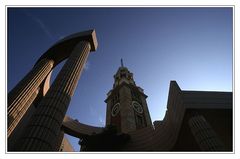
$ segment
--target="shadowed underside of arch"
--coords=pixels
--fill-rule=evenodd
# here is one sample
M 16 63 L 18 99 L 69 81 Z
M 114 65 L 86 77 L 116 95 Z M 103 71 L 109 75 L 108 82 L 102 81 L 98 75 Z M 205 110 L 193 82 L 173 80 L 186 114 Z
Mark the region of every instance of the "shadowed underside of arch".
M 65 116 L 62 124 L 62 128 L 64 131 L 66 133 L 72 136 L 79 138 L 81 138 L 87 135 L 92 135 L 94 133 L 100 133 L 104 130 L 103 129 L 102 127 L 96 127 L 88 125 L 81 123 L 78 121 L 73 119 L 68 116 Z

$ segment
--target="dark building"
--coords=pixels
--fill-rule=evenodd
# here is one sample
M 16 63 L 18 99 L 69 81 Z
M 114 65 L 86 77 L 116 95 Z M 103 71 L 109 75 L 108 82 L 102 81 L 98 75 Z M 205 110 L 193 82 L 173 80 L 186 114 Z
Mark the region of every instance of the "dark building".
M 143 89 L 136 85 L 131 72 L 122 64 L 114 76 L 114 82 L 113 87 L 109 92 L 105 101 L 107 103 L 106 120 L 106 127 L 111 129 L 105 129 L 100 133 L 89 135 L 80 142 L 84 146 L 81 150 L 90 151 L 232 151 L 232 145 L 233 141 L 232 134 L 232 93 L 230 92 L 191 91 L 181 90 L 176 81 L 171 81 L 170 86 L 166 113 L 164 119 L 161 121 L 156 121 L 152 124 L 146 100 L 147 97 L 144 93 Z M 116 131 L 113 131 L 111 126 L 115 127 Z

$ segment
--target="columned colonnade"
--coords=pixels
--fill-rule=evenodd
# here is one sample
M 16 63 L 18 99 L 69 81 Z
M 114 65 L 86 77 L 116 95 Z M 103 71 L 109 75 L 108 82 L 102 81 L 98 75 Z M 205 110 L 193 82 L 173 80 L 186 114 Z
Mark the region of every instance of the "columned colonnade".
M 90 51 L 95 51 L 97 47 L 97 42 L 95 30 L 91 30 L 71 35 L 56 44 L 45 53 L 38 61 L 31 71 L 8 93 L 8 129 L 7 133 L 9 138 L 19 122 L 36 98 L 40 89 L 40 87 L 44 80 L 58 63 L 67 58 L 68 59 L 44 97 L 43 96 L 37 107 L 36 111 L 32 116 L 29 124 L 26 129 L 23 137 L 18 141 L 20 146 L 17 150 L 24 151 L 54 151 L 58 150 L 57 144 L 58 136 L 62 133 L 60 129 L 71 99 L 73 95 L 85 63 L 86 63 Z

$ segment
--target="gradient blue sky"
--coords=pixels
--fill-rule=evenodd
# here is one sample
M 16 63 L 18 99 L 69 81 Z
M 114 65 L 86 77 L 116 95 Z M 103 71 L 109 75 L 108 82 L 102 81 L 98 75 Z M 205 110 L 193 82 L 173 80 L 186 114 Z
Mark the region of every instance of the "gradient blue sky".
M 60 39 L 70 34 L 94 28 L 96 30 L 99 46 L 97 51 L 90 54 L 86 67 L 79 81 L 78 86 L 70 104 L 67 114 L 83 123 L 98 126 L 104 126 L 105 122 L 106 106 L 104 102 L 106 98 L 106 93 L 112 88 L 113 80 L 113 76 L 120 65 L 120 59 L 123 58 L 125 64 L 134 75 L 135 83 L 144 89 L 146 95 L 148 95 L 147 101 L 152 121 L 161 120 L 165 115 L 170 80 L 176 80 L 182 90 L 190 90 L 225 91 L 232 91 L 232 8 L 31 8 L 8 8 L 8 85 L 8 92 L 26 75 L 40 56 L 51 46 Z M 78 140 L 68 136 L 76 151 L 79 151 Z M 62 65 L 62 64 L 54 70 L 53 79 Z

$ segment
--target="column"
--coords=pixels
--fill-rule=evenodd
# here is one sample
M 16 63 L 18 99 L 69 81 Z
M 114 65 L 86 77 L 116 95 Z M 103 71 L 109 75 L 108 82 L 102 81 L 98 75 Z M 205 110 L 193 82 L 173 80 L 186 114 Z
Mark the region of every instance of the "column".
M 191 117 L 188 122 L 189 125 L 193 135 L 202 151 L 220 151 L 224 150 L 224 146 L 220 139 L 219 139 L 217 135 L 210 125 L 202 115 L 198 115 Z
M 70 56 L 61 70 L 57 76 L 54 82 L 47 93 L 43 99 L 39 104 L 36 112 L 33 116 L 29 125 L 26 131 L 26 136 L 23 137 L 21 141 L 21 146 L 20 151 L 58 151 L 57 143 L 58 135 L 60 134 L 62 122 L 63 120 L 76 87 L 85 63 L 89 54 L 90 50 L 90 43 L 83 41 L 76 46 Z
M 31 103 L 32 102 L 28 102 L 30 98 L 32 98 L 33 93 L 37 90 L 39 86 L 46 77 L 53 67 L 54 62 L 51 60 L 47 59 L 43 59 L 36 65 L 35 65 L 33 69 L 19 82 L 15 88 L 8 93 L 8 136 L 10 136 L 12 131 L 15 128 L 16 124 L 12 124 L 17 120 L 15 118 L 18 111 L 19 113 L 23 108 L 24 107 L 29 107 Z
M 57 151 L 63 151 L 61 149 L 65 146 L 63 144 L 64 136 L 64 132 L 65 131 L 61 130 L 59 136 L 58 134 L 57 143 Z
M 13 112 L 15 113 L 12 113 L 12 118 L 11 122 L 9 122 L 8 130 L 7 135 L 8 133 L 8 138 L 12 133 L 12 132 L 15 128 L 24 115 L 27 111 L 29 107 L 30 106 L 31 106 L 33 102 L 36 98 L 39 92 L 39 89 L 37 89 L 31 96 L 24 106 L 23 105 L 22 109 L 17 109 Z

